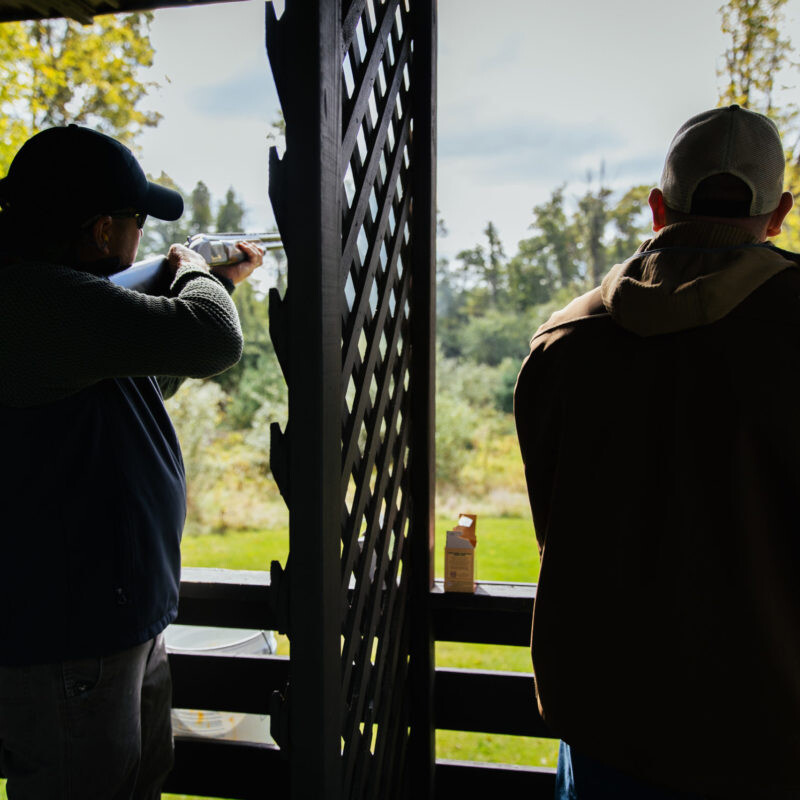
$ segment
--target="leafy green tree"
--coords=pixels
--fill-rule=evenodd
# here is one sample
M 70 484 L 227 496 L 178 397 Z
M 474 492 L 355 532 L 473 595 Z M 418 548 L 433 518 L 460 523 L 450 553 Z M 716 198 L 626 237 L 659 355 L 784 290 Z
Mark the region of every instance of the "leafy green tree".
M 169 247 L 174 243 L 183 243 L 192 231 L 188 216 L 185 212 L 179 220 L 171 221 L 158 220 L 152 217 L 148 218 L 144 228 L 139 250 L 139 259 L 166 253 Z M 158 178 L 149 177 L 162 185 L 175 190 L 185 197 L 185 193 L 175 182 L 171 177 L 162 171 Z
M 577 234 L 573 221 L 568 218 L 565 206 L 565 184 L 554 189 L 547 201 L 534 207 L 531 228 L 533 235 L 519 242 L 517 252 L 508 263 L 509 289 L 513 304 L 520 310 L 548 301 L 556 289 L 570 285 L 581 278 Z
M 271 123 L 266 136 L 267 145 L 270 147 L 275 146 L 281 151 L 285 148 L 286 125 L 282 110 L 279 109 L 276 116 Z
M 187 496 L 187 512 L 189 517 L 195 518 L 199 516 L 199 500 L 218 477 L 220 469 L 208 455 L 208 450 L 217 435 L 218 427 L 223 418 L 225 407 L 229 399 L 219 385 L 211 381 L 187 380 L 173 396 L 165 402 L 180 441 L 189 489 Z
M 610 189 L 604 185 L 604 171 L 601 166 L 599 182 L 597 188 L 592 187 L 592 173 L 588 175 L 588 186 L 586 192 L 578 199 L 578 212 L 575 216 L 575 228 L 579 236 L 579 245 L 582 249 L 588 280 L 592 286 L 597 286 L 606 272 L 607 264 L 607 249 L 604 239 L 610 215 L 609 202 L 612 193 Z
M 224 201 L 219 207 L 216 218 L 216 230 L 220 232 L 235 232 L 243 230 L 243 221 L 245 214 L 245 206 L 237 199 L 233 187 L 229 187 Z
M 246 208 L 237 198 L 233 187 L 229 188 L 224 202 L 220 206 L 215 219 L 212 213 L 213 198 L 206 184 L 199 180 L 193 191 L 188 197 L 186 210 L 181 218 L 175 221 L 166 221 L 150 218 L 145 226 L 139 252 L 141 258 L 165 253 L 172 243 L 184 243 L 189 236 L 197 233 L 242 231 L 242 221 L 246 213 Z M 163 171 L 155 180 L 160 184 L 176 190 L 187 199 L 187 194 Z
M 152 66 L 154 52 L 149 36 L 152 13 L 99 16 L 91 25 L 83 26 L 71 20 L 62 19 L 0 24 L 0 175 L 5 173 L 12 157 L 25 140 L 43 128 L 74 123 L 93 127 L 132 145 L 143 128 L 157 125 L 162 115 L 141 110 L 139 105 L 154 84 L 139 80 L 139 68 Z
M 498 302 L 500 294 L 505 282 L 505 264 L 506 256 L 497 229 L 490 220 L 484 230 L 487 241 L 487 267 L 485 278 L 491 292 L 492 299 L 495 304 Z
M 206 184 L 202 181 L 198 181 L 190 196 L 189 205 L 192 232 L 210 232 L 212 224 L 211 197 L 210 192 Z
M 729 45 L 724 54 L 724 67 L 717 72 L 721 81 L 719 105 L 734 103 L 769 115 L 778 124 L 787 153 L 786 186 L 797 198 L 800 194 L 800 110 L 795 102 L 785 102 L 780 105 L 776 90 L 786 88 L 782 84 L 788 70 L 797 68 L 798 64 L 793 57 L 794 49 L 790 39 L 782 35 L 785 28 L 784 8 L 787 0 L 729 0 L 720 8 L 722 32 L 729 37 Z M 777 245 L 794 250 L 800 249 L 800 209 L 797 202 L 784 223 L 784 232 L 777 240 Z
M 528 316 L 525 312 L 505 311 L 490 307 L 484 314 L 471 316 L 458 332 L 459 352 L 461 356 L 477 363 L 495 366 L 510 357 L 516 359 L 518 363 L 528 352 L 528 343 L 532 333 Z
M 506 285 L 506 275 L 505 254 L 496 228 L 490 220 L 483 232 L 486 237 L 487 247 L 479 244 L 473 248 L 464 250 L 457 254 L 457 258 L 461 263 L 461 267 L 464 273 L 478 285 L 488 288 L 488 299 L 491 304 L 496 305 Z
M 436 380 L 437 388 L 435 438 L 436 466 L 436 479 L 438 485 L 459 486 L 465 453 L 473 447 L 472 436 L 481 419 L 481 407 L 486 405 L 469 394 L 474 383 L 475 368 L 453 359 L 445 358 L 441 352 L 437 352 L 436 365 Z
M 616 263 L 624 260 L 634 253 L 643 240 L 651 234 L 651 221 L 647 199 L 651 188 L 645 185 L 631 187 L 609 211 L 609 219 L 612 229 L 612 239 L 608 249 L 611 262 Z
M 720 104 L 725 105 L 734 103 L 770 115 L 784 130 L 797 118 L 798 110 L 795 104 L 785 105 L 779 109 L 775 104 L 776 81 L 781 70 L 790 64 L 792 47 L 790 39 L 781 35 L 784 25 L 783 8 L 788 0 L 729 0 L 720 8 L 722 32 L 730 38 L 730 44 L 724 54 L 724 66 L 717 73 L 726 82 L 720 93 Z
M 226 425 L 234 429 L 245 429 L 251 426 L 258 411 L 266 403 L 272 408 L 286 404 L 286 385 L 268 332 L 268 311 L 266 298 L 258 296 L 251 282 L 247 281 L 238 286 L 233 296 L 239 315 L 245 342 L 243 355 L 238 364 L 213 379 L 232 397 L 227 410 Z

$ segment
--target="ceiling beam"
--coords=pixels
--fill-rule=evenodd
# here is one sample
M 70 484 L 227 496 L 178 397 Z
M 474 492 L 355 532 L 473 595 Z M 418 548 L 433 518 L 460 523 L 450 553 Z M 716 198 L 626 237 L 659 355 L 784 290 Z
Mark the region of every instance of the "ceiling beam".
M 84 24 L 91 24 L 94 15 L 140 11 L 146 11 L 170 7 L 187 7 L 224 2 L 238 2 L 242 0 L 11 0 L 0 5 L 0 22 L 18 21 L 62 17 L 68 17 Z

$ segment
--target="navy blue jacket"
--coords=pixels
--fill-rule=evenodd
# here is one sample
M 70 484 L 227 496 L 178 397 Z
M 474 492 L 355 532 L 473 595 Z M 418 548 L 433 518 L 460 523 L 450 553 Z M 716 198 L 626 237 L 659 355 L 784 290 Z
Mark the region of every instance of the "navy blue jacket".
M 0 266 L 0 437 L 4 467 L 0 492 L 0 664 L 34 664 L 105 654 L 130 647 L 154 637 L 176 617 L 180 574 L 180 540 L 185 514 L 185 478 L 179 443 L 164 406 L 161 388 L 171 393 L 184 377 L 205 377 L 221 372 L 239 359 L 243 343 L 237 314 L 224 283 L 194 266 L 180 269 L 167 297 L 150 297 L 112 285 L 105 279 L 61 265 L 28 263 Z
M 0 432 L 7 470 L 2 494 L 10 501 L 4 510 L 0 546 L 0 664 L 25 664 L 99 655 L 130 647 L 155 636 L 176 617 L 180 574 L 180 541 L 185 513 L 185 477 L 179 444 L 154 378 L 124 378 L 106 379 L 65 399 L 35 407 L 1 409 Z

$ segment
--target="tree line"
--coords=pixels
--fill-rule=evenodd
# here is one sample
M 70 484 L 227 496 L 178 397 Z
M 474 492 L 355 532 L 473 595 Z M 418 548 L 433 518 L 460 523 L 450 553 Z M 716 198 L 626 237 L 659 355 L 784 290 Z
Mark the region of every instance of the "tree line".
M 506 426 L 514 380 L 532 334 L 550 314 L 578 294 L 598 284 L 608 267 L 630 255 L 649 233 L 646 198 L 649 187 L 637 186 L 615 193 L 606 185 L 602 166 L 576 195 L 563 184 L 553 189 L 547 199 L 532 209 L 529 233 L 510 255 L 505 253 L 494 222 L 488 220 L 480 241 L 437 266 L 438 320 L 437 474 L 441 481 L 457 482 L 464 454 L 475 446 L 475 431 L 487 425 Z M 29 136 L 46 127 L 74 122 L 101 130 L 135 147 L 141 131 L 158 124 L 162 115 L 141 110 L 141 102 L 156 85 L 140 79 L 140 70 L 153 64 L 154 52 L 149 36 L 152 12 L 99 16 L 84 27 L 66 19 L 1 24 L 0 32 L 0 174 L 4 174 L 14 153 Z M 187 441 L 202 428 L 212 443 L 233 432 L 250 444 L 258 470 L 266 471 L 267 424 L 285 415 L 286 388 L 269 339 L 266 302 L 258 286 L 247 282 L 234 295 L 248 342 L 240 365 L 200 387 L 190 384 L 174 414 Z M 795 64 L 792 43 L 783 32 L 786 0 L 727 0 L 720 9 L 721 28 L 729 41 L 718 70 L 720 104 L 736 103 L 769 114 L 779 125 L 787 151 L 787 187 L 800 197 L 800 110 L 783 89 Z M 201 179 L 186 197 L 187 213 L 176 223 L 148 220 L 140 254 L 162 253 L 173 241 L 182 241 L 191 233 L 242 229 L 247 211 L 231 186 L 224 198 L 216 202 Z M 779 245 L 800 250 L 800 212 L 794 210 Z M 284 127 L 280 117 L 273 126 L 272 137 L 279 140 Z M 180 190 L 163 172 L 156 180 Z M 280 264 L 278 280 L 283 287 L 285 278 Z M 446 235 L 446 225 L 440 220 L 440 234 Z

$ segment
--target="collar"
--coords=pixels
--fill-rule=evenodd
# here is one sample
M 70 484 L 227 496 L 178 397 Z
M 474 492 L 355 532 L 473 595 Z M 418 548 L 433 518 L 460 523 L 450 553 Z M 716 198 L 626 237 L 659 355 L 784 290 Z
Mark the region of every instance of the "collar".
M 761 245 L 765 244 L 749 231 L 738 226 L 714 222 L 700 221 L 693 220 L 676 223 L 665 227 L 655 234 L 653 238 L 643 243 L 638 252 L 665 249 L 671 249 L 677 247 L 700 248 L 714 248 L 737 247 L 748 245 Z

